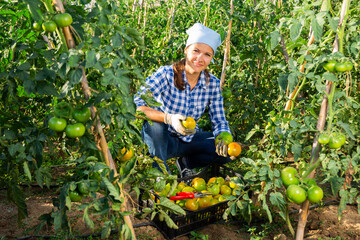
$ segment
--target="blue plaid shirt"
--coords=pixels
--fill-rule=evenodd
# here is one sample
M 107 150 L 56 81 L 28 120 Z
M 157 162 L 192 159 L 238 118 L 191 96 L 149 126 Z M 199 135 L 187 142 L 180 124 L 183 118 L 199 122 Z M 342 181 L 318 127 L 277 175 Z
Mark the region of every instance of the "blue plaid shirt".
M 156 110 L 172 114 L 180 114 L 185 116 L 194 118 L 197 122 L 204 112 L 207 106 L 209 106 L 209 115 L 212 125 L 214 137 L 215 136 L 224 131 L 231 133 L 227 122 L 225 116 L 223 105 L 223 98 L 221 94 L 220 84 L 220 80 L 210 73 L 210 82 L 206 85 L 206 78 L 204 72 L 201 72 L 199 80 L 196 86 L 191 90 L 190 84 L 187 81 L 185 72 L 183 73 L 183 77 L 186 83 L 185 90 L 182 91 L 176 88 L 174 82 L 174 78 L 173 65 L 161 67 L 149 77 L 146 80 L 147 87 L 142 86 L 140 91 L 135 95 L 134 100 L 137 107 L 146 106 L 145 101 L 140 96 L 148 91 L 152 92 L 154 99 L 162 105 L 159 107 L 152 107 Z M 195 135 L 189 135 L 185 136 L 178 134 L 181 139 L 186 142 L 190 142 Z M 169 124 L 169 132 L 178 133 L 172 128 Z M 198 131 L 198 126 L 195 127 Z

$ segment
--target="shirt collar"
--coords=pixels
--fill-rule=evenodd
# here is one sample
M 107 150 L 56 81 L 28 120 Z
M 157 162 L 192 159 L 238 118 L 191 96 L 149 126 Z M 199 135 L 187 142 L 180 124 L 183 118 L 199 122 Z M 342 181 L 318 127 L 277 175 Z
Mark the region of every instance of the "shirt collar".
M 205 73 L 203 70 L 200 74 L 199 80 L 198 83 L 199 87 L 202 88 L 206 89 L 206 78 Z M 188 82 L 186 77 L 185 70 L 184 71 L 183 75 L 186 82 Z

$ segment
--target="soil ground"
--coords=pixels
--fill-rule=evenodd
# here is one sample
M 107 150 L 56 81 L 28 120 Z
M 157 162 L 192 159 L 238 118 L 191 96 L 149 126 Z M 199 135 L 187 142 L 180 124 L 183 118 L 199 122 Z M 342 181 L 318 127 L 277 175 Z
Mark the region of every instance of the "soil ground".
M 52 198 L 57 196 L 56 189 L 42 189 L 38 187 L 25 188 L 27 208 L 28 206 L 28 216 L 23 222 L 21 226 L 17 226 L 17 209 L 15 205 L 7 202 L 5 190 L 0 190 L 0 237 L 4 237 L 4 239 L 21 239 L 33 235 L 32 228 L 39 223 L 38 217 L 45 213 L 49 213 L 54 208 L 52 204 Z M 360 240 L 360 215 L 356 206 L 348 205 L 343 213 L 341 220 L 338 222 L 337 209 L 337 205 L 330 205 L 328 206 L 322 206 L 311 210 L 309 215 L 305 233 L 305 239 L 310 240 L 340 239 Z M 225 239 L 279 239 L 284 240 L 289 239 L 293 239 L 282 220 L 275 220 L 270 225 L 265 218 L 262 223 L 250 224 L 253 229 L 257 229 L 256 234 L 251 235 L 248 230 L 249 226 L 245 227 L 245 223 L 222 223 L 212 224 L 195 231 L 197 238 L 193 238 L 189 235 L 178 237 L 177 240 L 198 239 L 220 240 Z M 161 233 L 153 226 L 143 226 L 135 228 L 137 239 L 146 239 L 161 240 L 165 239 Z M 82 214 L 74 210 L 69 215 L 74 233 L 78 235 L 93 234 L 85 225 L 81 218 Z M 38 235 L 54 235 L 54 228 L 49 228 L 41 231 Z M 290 215 L 293 220 L 293 226 L 296 230 L 297 213 Z M 134 219 L 134 225 L 145 221 L 143 220 Z M 294 210 L 299 207 L 294 206 Z M 30 238 L 34 240 L 39 238 Z

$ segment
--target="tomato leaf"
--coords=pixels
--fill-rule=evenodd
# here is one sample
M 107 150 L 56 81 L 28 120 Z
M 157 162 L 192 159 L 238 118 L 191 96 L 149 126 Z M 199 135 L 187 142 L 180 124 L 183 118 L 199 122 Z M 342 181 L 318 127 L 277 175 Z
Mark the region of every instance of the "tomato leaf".
M 341 121 L 337 122 L 337 125 L 341 127 L 345 130 L 347 134 L 352 140 L 356 140 L 356 139 L 353 134 L 351 128 L 350 130 L 350 125 Z
M 321 39 L 323 29 L 322 28 L 318 22 L 318 20 L 314 17 L 313 17 L 311 22 L 311 26 L 314 33 L 315 42 L 316 41 L 320 41 Z
M 28 164 L 28 162 L 26 161 L 24 161 L 23 166 L 25 175 L 29 178 L 30 182 L 32 179 L 32 178 Z
M 281 211 L 285 211 L 286 209 L 286 201 L 284 199 L 286 198 L 279 192 L 271 192 L 270 195 L 270 202 L 274 205 L 278 207 Z
M 335 74 L 329 72 L 325 72 L 323 75 L 323 78 L 326 80 L 333 82 L 337 82 L 338 80 L 336 76 L 335 75 Z
M 296 20 L 295 19 L 295 23 L 290 26 L 290 38 L 293 40 L 291 41 L 296 41 L 300 35 L 302 27 L 302 24 Z
M 186 214 L 185 210 L 178 205 L 172 202 L 167 198 L 166 197 L 162 197 L 161 196 L 160 201 L 157 205 L 162 207 L 173 212 L 178 215 L 186 215 Z
M 115 198 L 113 199 L 120 201 L 120 202 L 122 201 L 119 193 L 119 190 L 116 188 L 114 186 L 107 178 L 103 177 L 102 176 L 102 181 L 104 182 L 106 186 L 109 191 L 109 194 Z
M 89 68 L 94 66 L 97 62 L 100 57 L 100 54 L 97 54 L 95 50 L 92 50 L 88 51 L 86 55 L 86 59 L 85 68 Z
M 281 35 L 280 35 L 279 31 L 274 31 L 270 33 L 271 45 L 271 50 L 273 50 L 279 43 L 281 39 Z

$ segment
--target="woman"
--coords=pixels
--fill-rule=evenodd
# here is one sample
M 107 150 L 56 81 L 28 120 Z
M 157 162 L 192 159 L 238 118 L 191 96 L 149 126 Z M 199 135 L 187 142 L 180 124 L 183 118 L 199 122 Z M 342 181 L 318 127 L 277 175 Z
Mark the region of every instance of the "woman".
M 185 32 L 189 35 L 186 44 L 184 59 L 170 66 L 162 66 L 146 80 L 147 87 L 142 87 L 141 91 L 136 95 L 134 100 L 137 106 L 137 110 L 145 113 L 152 123 L 144 121 L 142 132 L 142 138 L 149 148 L 150 155 L 162 159 L 169 173 L 170 173 L 166 160 L 177 156 L 176 164 L 181 176 L 186 177 L 195 173 L 194 168 L 206 166 L 214 162 L 222 164 L 230 161 L 223 140 L 215 146 L 215 137 L 223 131 L 231 133 L 225 117 L 219 79 L 206 70 L 212 60 L 217 48 L 221 43 L 221 38 L 219 34 L 211 29 L 204 26 L 198 22 Z M 180 122 L 190 116 L 198 121 L 208 106 L 213 132 L 205 132 L 197 127 L 193 130 L 187 129 Z M 160 107 L 148 107 L 140 96 L 150 91 L 155 100 L 160 103 Z

